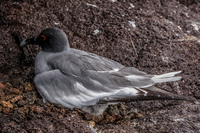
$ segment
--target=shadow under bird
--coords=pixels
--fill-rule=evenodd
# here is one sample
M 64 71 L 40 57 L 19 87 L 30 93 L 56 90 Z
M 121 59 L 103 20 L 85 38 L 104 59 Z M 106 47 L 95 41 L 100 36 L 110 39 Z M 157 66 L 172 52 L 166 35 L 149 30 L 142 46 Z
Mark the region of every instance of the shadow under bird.
M 119 102 L 130 102 L 136 100 L 179 100 L 194 101 L 194 98 L 174 94 L 153 86 L 157 83 L 167 82 L 181 80 L 180 76 L 174 77 L 182 71 L 173 72 L 160 75 L 149 75 L 133 67 L 127 67 L 107 58 L 91 53 L 75 49 L 69 47 L 68 39 L 65 33 L 61 30 L 57 28 L 46 28 L 38 36 L 28 39 L 23 40 L 20 45 L 21 46 L 28 44 L 38 44 L 42 49 L 37 55 L 35 62 L 35 72 L 34 83 L 38 91 L 43 98 L 43 102 L 47 101 L 51 103 L 60 104 L 70 109 L 77 108 L 93 115 L 101 115 L 110 104 L 115 104 Z

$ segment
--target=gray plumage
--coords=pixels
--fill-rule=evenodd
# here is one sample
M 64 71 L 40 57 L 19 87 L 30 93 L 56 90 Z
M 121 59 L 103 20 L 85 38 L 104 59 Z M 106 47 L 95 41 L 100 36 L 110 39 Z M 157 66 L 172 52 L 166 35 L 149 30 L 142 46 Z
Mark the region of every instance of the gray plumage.
M 55 28 L 47 28 L 34 38 L 28 39 L 22 41 L 21 46 L 31 43 L 35 43 L 41 46 L 43 50 L 38 53 L 35 62 L 35 74 L 34 83 L 38 91 L 43 98 L 44 102 L 48 101 L 52 103 L 59 104 L 71 109 L 76 108 L 82 109 L 82 110 L 91 114 L 96 115 L 102 114 L 109 104 L 113 104 L 117 102 L 126 101 L 152 99 L 164 99 L 187 100 L 194 100 L 193 98 L 181 96 L 167 92 L 163 90 L 153 86 L 155 83 L 159 83 L 172 81 L 176 81 L 181 79 L 181 77 L 173 77 L 177 74 L 181 72 L 181 71 L 169 73 L 161 75 L 149 75 L 133 67 L 126 67 L 112 60 L 91 53 L 71 48 L 70 49 L 67 37 L 63 31 L 59 29 Z

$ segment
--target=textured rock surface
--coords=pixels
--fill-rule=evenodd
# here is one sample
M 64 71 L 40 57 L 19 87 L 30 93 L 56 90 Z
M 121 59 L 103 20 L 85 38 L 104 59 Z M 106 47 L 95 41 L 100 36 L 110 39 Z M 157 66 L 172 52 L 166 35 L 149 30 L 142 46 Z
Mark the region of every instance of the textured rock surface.
M 94 117 L 84 113 L 76 109 L 72 111 L 61 106 L 48 103 L 44 104 L 41 99 L 32 82 L 34 75 L 33 63 L 36 55 L 40 48 L 36 46 L 19 47 L 20 42 L 24 39 L 37 35 L 42 30 L 48 27 L 57 27 L 63 29 L 68 36 L 71 47 L 94 53 L 112 59 L 121 63 L 126 66 L 133 66 L 148 73 L 155 74 L 159 74 L 172 71 L 182 70 L 183 79 L 179 82 L 159 84 L 158 86 L 177 94 L 184 95 L 189 95 L 199 99 L 200 97 L 200 73 L 199 69 L 200 65 L 200 1 L 196 0 L 188 1 L 179 0 L 180 3 L 174 0 L 169 1 L 163 0 L 142 1 L 120 0 L 104 0 L 106 1 L 92 0 L 80 1 L 72 0 L 68 1 L 62 0 L 49 1 L 45 0 L 14 0 L 6 1 L 2 0 L 0 3 L 0 62 L 0 130 L 4 132 L 101 132 L 192 132 L 200 132 L 200 106 L 194 103 L 171 101 L 151 101 L 126 103 L 110 107 L 106 111 L 103 116 Z M 132 113 L 137 111 L 139 113 Z

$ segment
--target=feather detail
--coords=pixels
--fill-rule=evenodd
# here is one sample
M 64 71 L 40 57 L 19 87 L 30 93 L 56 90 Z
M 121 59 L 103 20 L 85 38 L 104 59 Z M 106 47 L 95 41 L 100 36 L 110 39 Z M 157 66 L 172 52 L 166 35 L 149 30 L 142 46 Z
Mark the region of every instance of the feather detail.
M 180 76 L 174 77 L 175 75 L 181 73 L 181 71 L 175 71 L 177 72 L 172 72 L 160 75 L 155 75 L 150 79 L 152 80 L 156 83 L 169 82 L 173 81 L 177 81 L 181 79 L 183 77 Z

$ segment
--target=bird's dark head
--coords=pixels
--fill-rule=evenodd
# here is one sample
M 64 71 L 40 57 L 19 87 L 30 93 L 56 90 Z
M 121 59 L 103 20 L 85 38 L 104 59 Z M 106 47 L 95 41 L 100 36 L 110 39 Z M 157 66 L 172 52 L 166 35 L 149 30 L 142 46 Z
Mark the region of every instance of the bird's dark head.
M 36 44 L 42 47 L 42 51 L 47 52 L 59 52 L 69 49 L 69 46 L 68 39 L 65 33 L 61 30 L 57 28 L 46 28 L 48 29 L 44 29 L 38 36 L 28 39 L 23 40 L 20 45 L 21 46 L 23 46 L 29 44 Z

